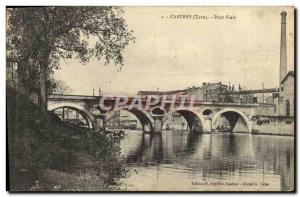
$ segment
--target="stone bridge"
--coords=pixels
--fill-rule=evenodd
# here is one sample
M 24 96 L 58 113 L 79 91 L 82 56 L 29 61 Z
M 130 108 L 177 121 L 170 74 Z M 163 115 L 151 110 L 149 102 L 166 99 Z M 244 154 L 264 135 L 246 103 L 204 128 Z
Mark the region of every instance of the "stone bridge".
M 190 131 L 209 133 L 223 128 L 223 124 L 227 124 L 230 128 L 230 130 L 238 129 L 237 127 L 243 126 L 244 130 L 236 131 L 252 133 L 252 116 L 264 115 L 266 116 L 275 114 L 276 108 L 275 104 L 257 103 L 227 103 L 205 102 L 196 100 L 191 107 L 188 100 L 182 108 L 171 108 L 169 103 L 166 103 L 163 109 L 160 104 L 151 105 L 148 109 L 138 108 L 129 108 L 127 105 L 118 110 L 125 110 L 130 112 L 135 115 L 142 125 L 143 131 L 148 132 L 161 133 L 163 126 L 170 118 L 174 113 L 178 114 L 186 119 Z M 113 106 L 116 104 L 116 97 L 111 97 L 105 100 L 105 106 L 112 109 L 102 110 L 99 107 L 101 96 L 66 95 L 50 95 L 48 99 L 48 110 L 51 111 L 61 108 L 69 108 L 78 112 L 87 120 L 89 127 L 94 129 L 105 128 L 105 122 L 111 115 L 114 110 Z M 142 105 L 144 105 L 147 98 L 142 98 Z M 128 100 L 133 101 L 133 97 Z M 177 105 L 180 101 L 176 101 Z

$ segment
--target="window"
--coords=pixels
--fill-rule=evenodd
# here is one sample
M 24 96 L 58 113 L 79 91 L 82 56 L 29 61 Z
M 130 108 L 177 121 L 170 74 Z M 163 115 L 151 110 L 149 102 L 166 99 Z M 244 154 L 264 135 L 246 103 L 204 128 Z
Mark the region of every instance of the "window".
M 257 103 L 257 97 L 253 97 L 253 103 Z

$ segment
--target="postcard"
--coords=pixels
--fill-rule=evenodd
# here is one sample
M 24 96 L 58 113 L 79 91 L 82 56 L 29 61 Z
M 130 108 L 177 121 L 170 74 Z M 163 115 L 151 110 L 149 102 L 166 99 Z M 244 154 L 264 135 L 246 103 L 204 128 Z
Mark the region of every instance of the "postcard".
M 6 21 L 7 167 L 7 190 L 13 192 L 204 192 L 295 192 L 295 187 L 295 64 L 295 8 L 290 6 L 238 7 L 172 6 L 158 7 L 71 6 L 11 7 L 6 8 Z

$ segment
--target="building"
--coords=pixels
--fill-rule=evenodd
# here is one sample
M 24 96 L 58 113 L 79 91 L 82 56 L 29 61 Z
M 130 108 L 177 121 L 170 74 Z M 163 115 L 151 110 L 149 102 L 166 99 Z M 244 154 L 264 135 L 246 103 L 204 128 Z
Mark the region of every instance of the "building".
M 183 90 L 167 91 L 163 92 L 157 91 L 140 91 L 138 95 L 174 95 L 174 94 L 178 96 L 182 95 L 195 96 L 195 100 L 199 101 L 210 102 L 224 102 L 247 103 L 262 103 L 275 104 L 276 110 L 275 116 L 294 116 L 294 76 L 294 71 L 287 72 L 287 61 L 286 38 L 286 18 L 287 14 L 283 11 L 281 14 L 281 28 L 280 51 L 280 65 L 279 88 L 265 88 L 254 90 L 243 90 L 239 84 L 237 91 L 232 84 L 232 86 L 223 84 L 221 82 L 215 83 L 203 83 L 201 87 L 197 87 L 193 86 Z
M 88 128 L 88 122 L 81 114 L 76 111 L 72 109 L 66 108 L 59 108 L 54 110 L 54 114 L 55 114 L 64 122 L 65 122 L 82 127 L 84 127 Z
M 291 71 L 287 73 L 287 59 L 286 38 L 286 18 L 287 14 L 283 11 L 281 14 L 281 33 L 280 54 L 280 61 L 279 88 L 278 111 L 278 115 L 281 116 L 294 116 L 294 82 L 295 80 L 294 71 Z
M 168 95 L 174 95 L 178 96 L 183 95 L 187 95 L 187 91 L 185 88 L 184 90 L 180 90 L 166 91 L 139 91 L 137 95 L 142 96 L 146 96 L 155 95 L 159 96 Z
M 142 126 L 135 116 L 129 112 L 121 110 L 122 111 L 114 111 L 111 115 L 106 121 L 106 126 L 109 128 L 115 129 L 119 128 L 130 129 L 141 129 L 142 127 Z
M 294 94 L 295 90 L 294 89 L 294 84 L 295 80 L 294 71 L 291 71 L 287 73 L 287 74 L 282 80 L 280 84 L 279 99 L 279 115 L 290 116 L 294 116 Z
M 251 103 L 269 103 L 269 104 L 278 102 L 277 101 L 278 93 L 279 92 L 278 88 L 270 88 L 266 89 L 248 90 L 235 91 L 232 91 L 227 94 L 229 94 L 228 97 L 230 97 L 231 101 L 232 102 Z
M 199 100 L 202 101 L 204 100 L 203 95 L 203 87 L 197 87 L 193 86 L 186 89 L 186 91 L 188 96 L 195 96 L 195 100 Z
M 223 84 L 220 82 L 218 83 L 203 83 L 202 90 L 203 88 L 203 101 L 216 102 L 230 102 L 230 100 L 227 93 L 228 93 L 231 91 L 230 86 Z
M 142 96 L 157 95 L 161 96 L 166 95 L 176 95 L 177 97 L 182 96 L 195 96 L 195 100 L 201 101 L 220 102 L 221 102 L 227 99 L 226 98 L 225 92 L 226 94 L 230 89 L 231 88 L 227 85 L 223 84 L 220 82 L 216 83 L 203 83 L 202 87 L 196 87 L 194 86 L 186 88 L 188 89 L 169 91 L 140 91 L 139 90 L 138 95 Z

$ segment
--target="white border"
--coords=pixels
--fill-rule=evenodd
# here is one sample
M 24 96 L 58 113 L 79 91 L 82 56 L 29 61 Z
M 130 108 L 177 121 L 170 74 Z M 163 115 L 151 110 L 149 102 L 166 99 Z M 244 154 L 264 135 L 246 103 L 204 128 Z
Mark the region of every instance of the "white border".
M 60 0 L 3 0 L 0 3 L 0 19 L 1 23 L 0 34 L 1 51 L 0 60 L 1 64 L 0 69 L 0 87 L 1 97 L 0 101 L 1 105 L 0 115 L 1 127 L 0 137 L 1 141 L 1 151 L 0 153 L 2 160 L 0 164 L 0 177 L 1 195 L 6 196 L 11 195 L 6 191 L 6 163 L 4 158 L 6 158 L 6 117 L 5 110 L 6 112 L 5 89 L 5 17 L 5 6 L 12 5 L 25 5 L 29 6 L 34 5 L 126 5 L 130 6 L 139 5 L 150 5 L 155 6 L 153 5 L 190 6 L 194 5 L 201 6 L 245 6 L 294 6 L 299 9 L 297 13 L 299 16 L 300 0 L 285 0 L 287 1 L 279 0 L 230 0 L 226 1 L 218 0 L 204 0 L 200 1 L 192 0 L 146 0 L 142 2 L 138 0 L 130 0 L 126 1 L 116 0 L 76 0 L 74 1 Z M 297 147 L 297 173 L 299 170 L 299 151 Z M 268 194 L 260 193 L 262 194 L 248 194 L 246 195 L 264 196 Z M 219 194 L 197 194 L 195 195 L 203 195 L 216 196 Z M 297 83 L 297 92 L 299 93 L 300 87 Z M 35 194 L 35 196 L 41 196 L 46 194 Z M 29 194 L 19 194 L 18 196 L 24 196 Z M 65 194 L 54 194 L 60 196 L 67 195 Z M 81 196 L 90 195 L 88 194 L 78 194 Z M 297 18 L 297 27 L 299 27 L 299 21 Z M 299 49 L 295 55 L 299 56 Z M 115 196 L 118 194 L 108 194 L 111 196 Z M 162 196 L 166 194 L 156 194 L 158 196 Z M 299 38 L 299 29 L 296 36 Z M 299 125 L 297 125 L 297 131 L 299 132 Z M 236 195 L 234 194 L 228 193 L 227 195 Z M 299 103 L 299 96 L 296 103 Z M 106 194 L 95 194 L 98 195 L 108 195 Z M 124 194 L 129 196 L 133 194 Z M 146 194 L 137 194 L 140 195 L 148 195 Z M 298 68 L 296 77 L 298 76 Z M 298 133 L 297 138 L 300 138 Z M 297 120 L 300 119 L 298 115 Z M 179 194 L 182 195 L 188 195 L 186 194 Z M 268 195 L 274 195 L 273 193 Z

